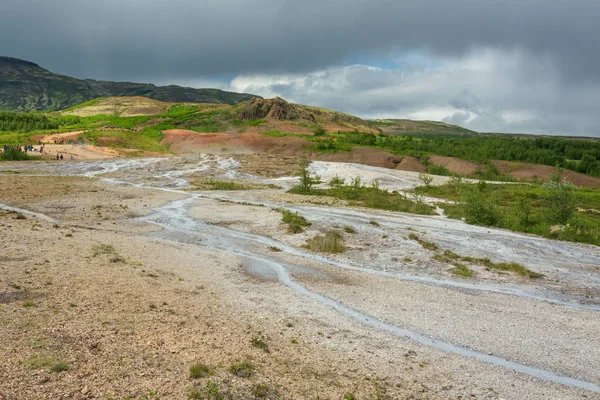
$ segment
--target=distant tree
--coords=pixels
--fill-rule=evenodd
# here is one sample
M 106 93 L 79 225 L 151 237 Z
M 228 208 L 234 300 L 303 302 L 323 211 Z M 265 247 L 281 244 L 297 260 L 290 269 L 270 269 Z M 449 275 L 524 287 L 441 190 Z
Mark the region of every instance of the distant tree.
M 312 175 L 309 169 L 309 162 L 306 156 L 304 156 L 301 162 L 299 175 L 300 177 L 300 181 L 296 188 L 296 192 L 305 194 L 309 194 L 311 192 L 314 185 L 320 183 L 320 176 L 316 175 Z
M 313 135 L 316 136 L 322 136 L 326 134 L 328 132 L 325 129 L 319 126 L 313 130 Z
M 561 168 L 557 168 L 556 173 L 552 176 L 551 180 L 543 185 L 546 192 L 545 197 L 548 208 L 548 218 L 550 222 L 564 225 L 568 223 L 573 216 L 576 208 L 575 205 L 575 186 L 563 177 L 563 172 Z

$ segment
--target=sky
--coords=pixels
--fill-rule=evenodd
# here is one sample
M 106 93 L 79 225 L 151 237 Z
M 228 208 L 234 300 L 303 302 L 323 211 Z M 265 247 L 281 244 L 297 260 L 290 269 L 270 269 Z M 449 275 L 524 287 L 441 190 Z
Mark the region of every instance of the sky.
M 600 136 L 600 0 L 183 0 L 107 0 L 91 2 L 76 0 L 1 0 L 0 5 L 0 54 L 32 61 L 54 72 L 81 78 L 171 84 L 195 87 L 213 87 L 270 97 L 279 96 L 293 102 L 329 108 L 366 118 L 402 118 L 440 120 L 480 131 Z

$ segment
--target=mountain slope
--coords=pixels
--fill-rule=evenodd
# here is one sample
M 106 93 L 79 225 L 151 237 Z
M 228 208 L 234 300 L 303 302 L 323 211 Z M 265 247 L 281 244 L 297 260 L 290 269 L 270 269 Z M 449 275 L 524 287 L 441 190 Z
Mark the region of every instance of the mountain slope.
M 173 86 L 158 87 L 152 84 L 146 84 L 123 82 L 97 81 L 88 79 L 83 80 L 53 73 L 34 63 L 18 59 L 6 57 L 0 57 L 0 110 L 11 111 L 27 111 L 46 110 L 53 111 L 65 109 L 95 98 L 117 96 L 141 96 L 165 102 L 183 102 L 236 104 L 254 97 L 254 95 L 222 91 L 218 89 L 197 89 Z

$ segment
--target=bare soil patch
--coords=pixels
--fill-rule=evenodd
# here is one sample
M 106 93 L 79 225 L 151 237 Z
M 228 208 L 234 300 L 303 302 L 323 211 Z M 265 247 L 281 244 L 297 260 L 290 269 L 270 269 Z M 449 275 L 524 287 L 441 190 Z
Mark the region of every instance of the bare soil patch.
M 461 175 L 470 175 L 474 174 L 477 170 L 481 168 L 481 165 L 454 157 L 451 157 L 434 155 L 429 157 L 429 162 L 438 165 L 442 166 L 451 172 Z
M 536 179 L 544 181 L 550 180 L 552 176 L 556 173 L 556 168 L 551 166 L 496 160 L 491 162 L 502 172 L 510 175 L 517 179 L 524 180 L 529 180 Z M 563 170 L 564 176 L 572 183 L 577 186 L 583 187 L 600 188 L 600 178 L 598 178 L 582 174 L 569 170 Z
M 415 158 L 410 156 L 403 156 L 401 162 L 397 165 L 395 169 L 400 170 L 418 172 L 427 172 L 427 168 L 422 164 Z

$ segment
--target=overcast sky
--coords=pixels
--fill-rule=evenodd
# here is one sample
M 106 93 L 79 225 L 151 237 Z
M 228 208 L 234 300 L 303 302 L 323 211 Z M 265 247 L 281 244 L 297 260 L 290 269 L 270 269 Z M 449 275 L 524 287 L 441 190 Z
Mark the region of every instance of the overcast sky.
M 0 0 L 0 54 L 31 60 L 52 71 L 76 77 L 206 87 L 248 92 L 268 97 L 277 96 L 296 102 L 335 109 L 367 118 L 405 118 L 443 120 L 481 131 L 548 133 L 600 136 L 600 0 L 203 0 L 108 0 L 91 2 L 79 0 Z

